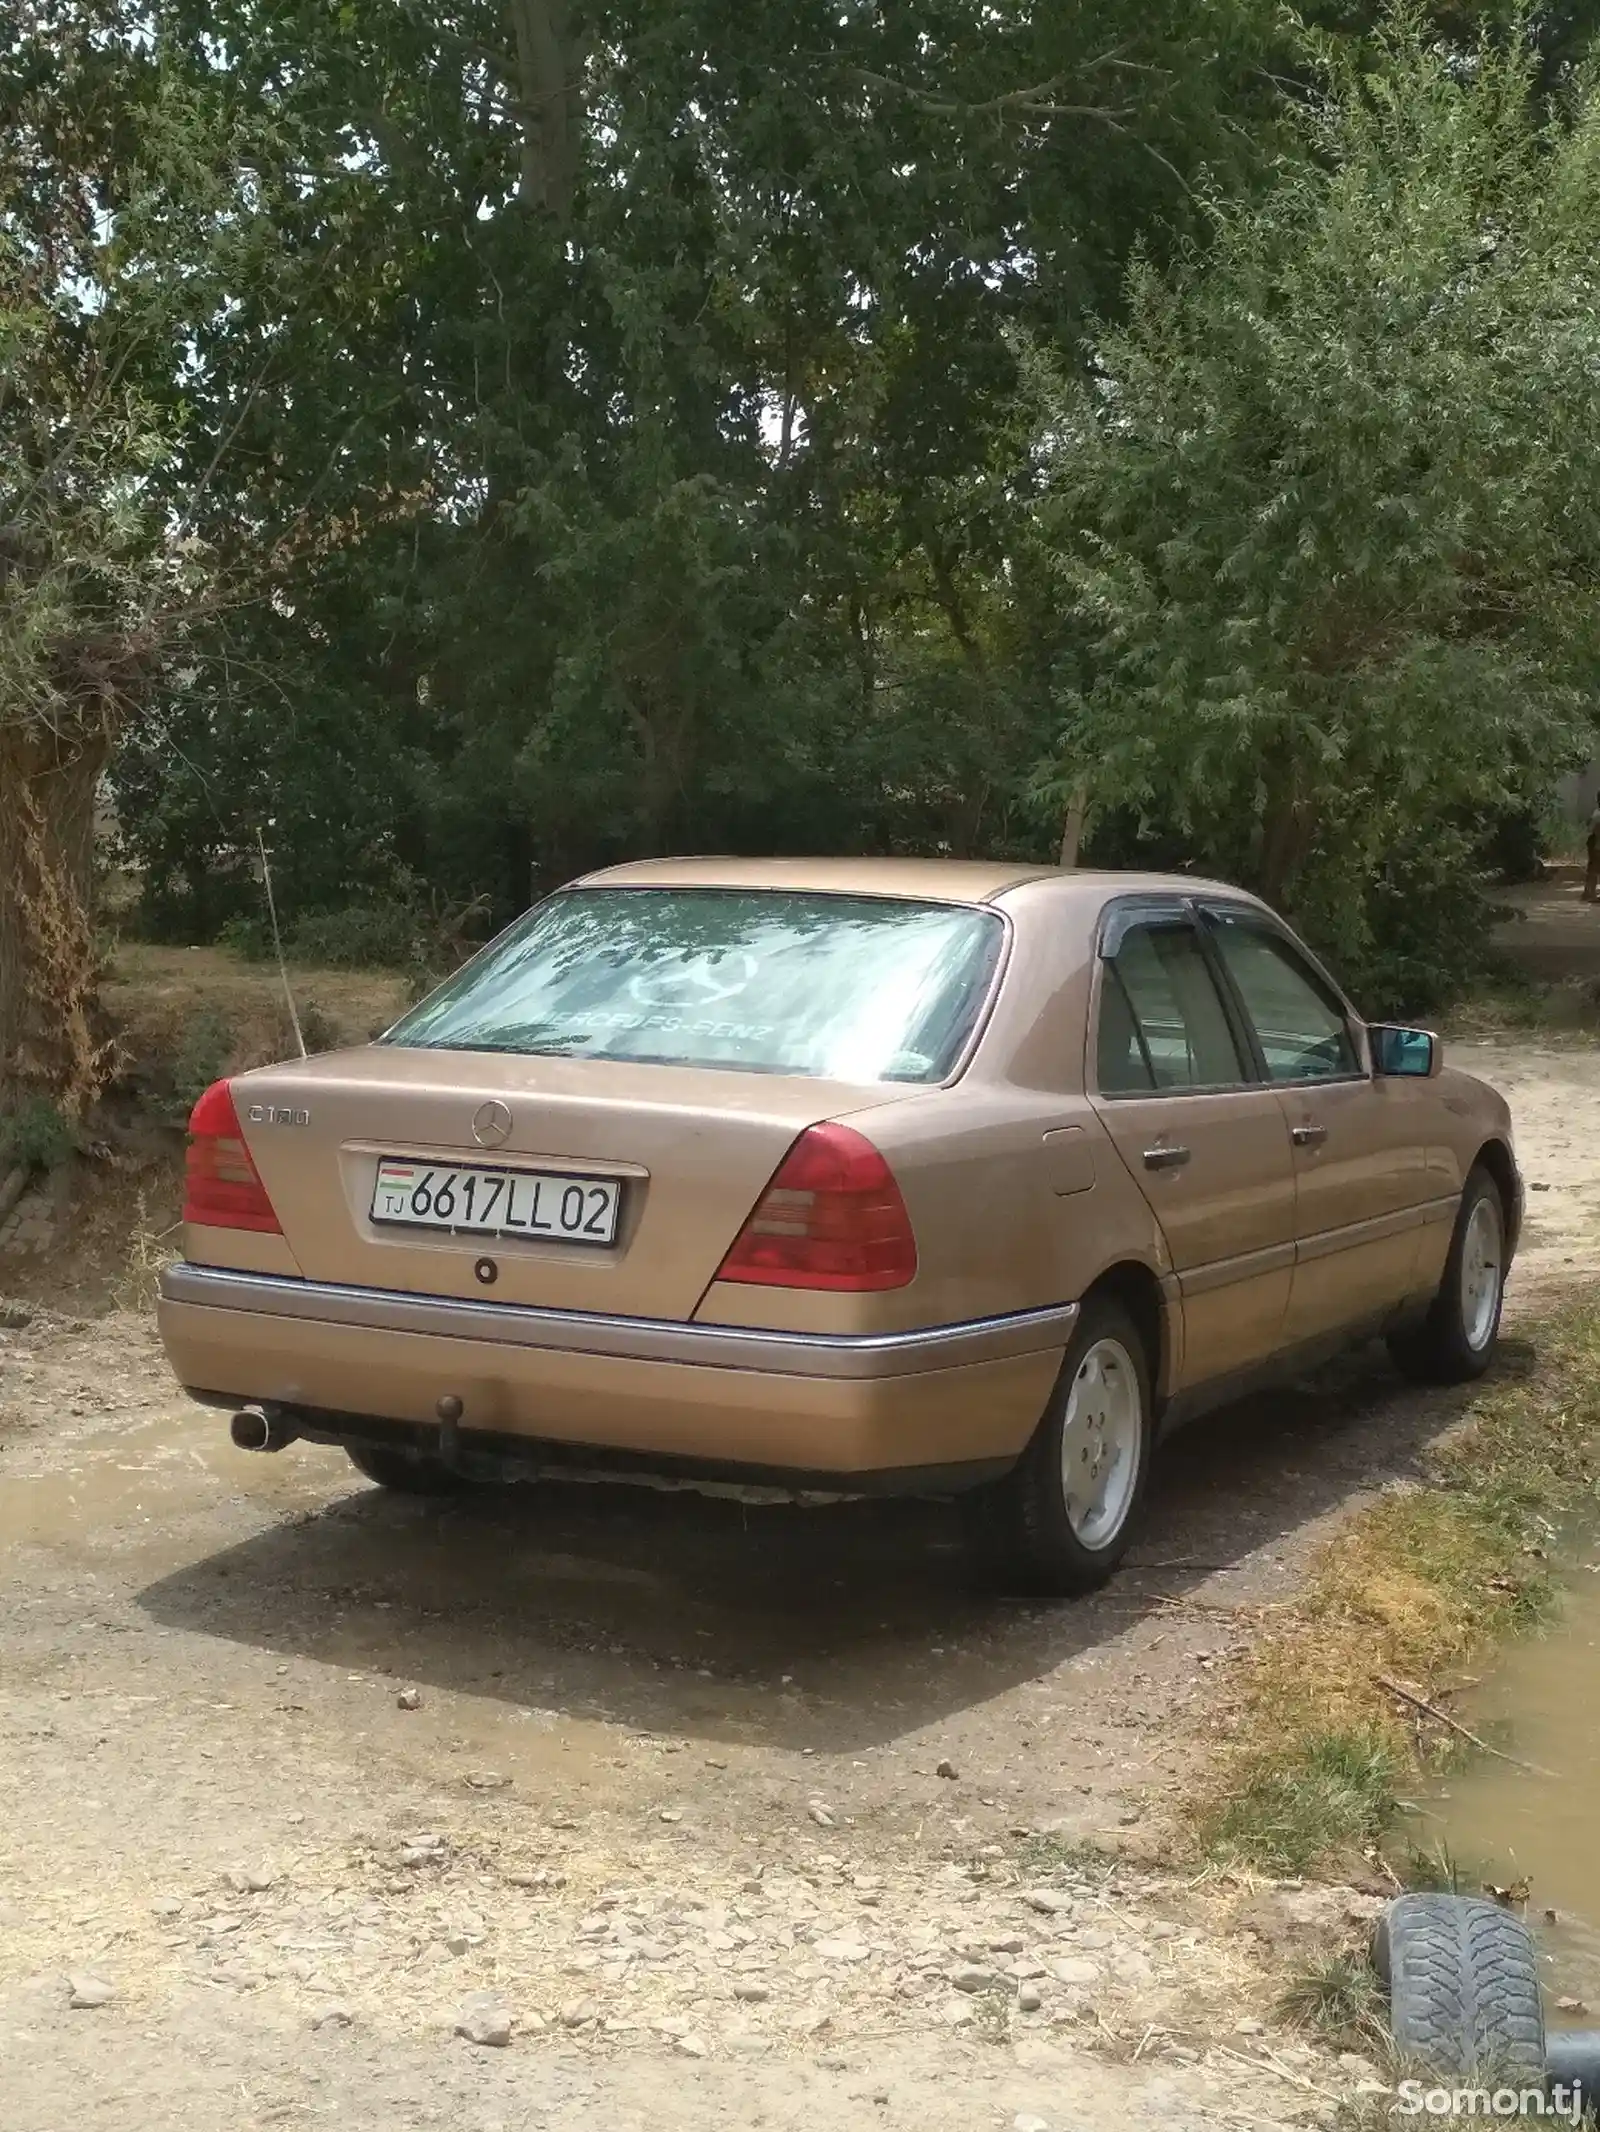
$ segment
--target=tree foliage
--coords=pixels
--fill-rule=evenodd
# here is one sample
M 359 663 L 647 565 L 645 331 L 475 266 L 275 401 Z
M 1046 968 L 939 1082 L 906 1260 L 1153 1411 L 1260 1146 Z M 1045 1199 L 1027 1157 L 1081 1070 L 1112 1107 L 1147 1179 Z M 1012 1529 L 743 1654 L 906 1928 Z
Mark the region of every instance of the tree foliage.
M 204 73 L 220 38 L 231 95 L 270 107 L 304 174 L 283 241 L 299 270 L 208 332 L 185 392 L 196 454 L 237 423 L 236 482 L 213 488 L 213 510 L 270 538 L 312 503 L 328 538 L 298 559 L 275 607 L 230 620 L 201 681 L 118 768 L 124 815 L 171 925 L 213 924 L 250 885 L 233 856 L 270 820 L 288 905 L 311 908 L 420 881 L 459 898 L 487 888 L 501 914 L 574 869 L 633 852 L 678 848 L 1024 847 L 1038 833 L 1027 778 L 1049 728 L 1034 669 L 1053 616 L 1020 614 L 1007 575 L 1030 453 L 1011 329 L 1070 350 L 1091 310 L 1114 302 L 1129 248 L 1191 226 L 1202 171 L 1236 185 L 1259 172 L 1273 132 L 1275 15 L 1255 0 L 1134 11 L 1114 0 L 1059 11 L 951 0 L 909 11 L 786 0 L 663 0 L 567 20 L 560 38 L 578 154 L 547 182 L 525 114 L 544 92 L 520 68 L 521 6 L 352 13 L 240 0 L 170 18 L 187 66 Z M 252 350 L 269 338 L 277 361 L 258 384 Z
M 1 58 L 9 124 L 0 134 L 0 642 L 0 1107 L 44 1090 L 79 1110 L 98 1088 L 98 1057 L 88 1013 L 93 970 L 87 900 L 95 791 L 114 741 L 155 688 L 165 655 L 208 590 L 185 543 L 170 539 L 152 477 L 169 445 L 160 413 L 139 388 L 130 320 L 108 317 L 106 294 L 141 248 L 143 195 L 118 133 L 122 107 L 99 44 L 107 23 L 81 21 L 46 74 L 38 47 L 14 35 Z M 99 186 L 116 162 L 123 178 L 116 237 L 107 228 L 110 194 Z M 148 315 L 147 289 L 136 289 L 134 308 Z
M 1452 962 L 1490 817 L 1538 800 L 1577 731 L 1589 656 L 1594 416 L 1582 390 L 1592 126 L 1578 74 L 1593 0 L 1520 18 L 1460 0 L 1396 33 L 1376 0 L 1320 0 L 1307 30 L 1266 0 L 918 0 L 629 0 L 601 11 L 582 0 L 26 0 L 0 23 L 0 682 L 9 732 L 47 736 L 47 759 L 6 766 L 0 837 L 33 836 L 45 875 L 0 928 L 0 1078 L 85 1098 L 94 1080 L 86 890 L 89 805 L 108 747 L 117 818 L 153 926 L 192 939 L 255 916 L 257 835 L 268 839 L 285 916 L 319 934 L 353 906 L 448 930 L 597 862 L 669 849 L 933 851 L 1051 856 L 1077 800 L 1091 797 L 1102 853 L 1151 853 L 1256 879 L 1397 993 Z
M 1417 999 L 1485 928 L 1472 860 L 1488 820 L 1543 803 L 1557 773 L 1592 749 L 1600 648 L 1600 325 L 1593 232 L 1600 226 L 1600 101 L 1585 93 L 1559 118 L 1540 120 L 1529 49 L 1486 41 L 1463 56 L 1404 16 L 1385 35 L 1373 65 L 1331 62 L 1332 90 L 1308 115 L 1306 153 L 1260 203 L 1217 206 L 1207 248 L 1172 272 L 1136 268 L 1126 322 L 1100 342 L 1091 379 L 1049 395 L 1047 537 L 1058 553 L 1062 597 L 1090 631 L 1065 681 L 1055 784 L 1087 779 L 1096 800 L 1261 892 L 1302 919 L 1391 1002 Z
M 161 704 L 186 685 L 227 609 L 267 594 L 294 545 L 286 527 L 266 546 L 215 500 L 230 489 L 237 424 L 200 431 L 189 386 L 204 365 L 201 349 L 281 267 L 279 228 L 297 176 L 269 112 L 237 109 L 223 84 L 172 63 L 149 14 L 120 0 L 31 0 L 0 20 L 0 1112 L 43 1093 L 75 1116 L 99 1091 L 109 1057 L 93 1026 L 92 884 L 96 801 L 115 746 L 142 745 Z

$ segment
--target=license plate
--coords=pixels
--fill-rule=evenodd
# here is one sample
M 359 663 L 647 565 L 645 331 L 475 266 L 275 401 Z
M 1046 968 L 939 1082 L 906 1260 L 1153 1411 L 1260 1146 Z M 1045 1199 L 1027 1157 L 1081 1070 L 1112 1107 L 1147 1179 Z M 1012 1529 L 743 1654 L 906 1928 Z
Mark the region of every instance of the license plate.
M 379 1161 L 371 1212 L 372 1221 L 468 1234 L 543 1238 L 593 1246 L 614 1244 L 621 1196 L 620 1181 L 560 1173 L 432 1165 L 393 1157 Z

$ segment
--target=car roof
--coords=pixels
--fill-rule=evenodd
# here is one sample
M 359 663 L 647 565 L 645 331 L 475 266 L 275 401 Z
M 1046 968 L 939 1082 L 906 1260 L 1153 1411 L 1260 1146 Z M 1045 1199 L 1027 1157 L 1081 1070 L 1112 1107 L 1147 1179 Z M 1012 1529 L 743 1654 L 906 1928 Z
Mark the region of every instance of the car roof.
M 974 860 L 862 857 L 762 859 L 688 856 L 629 862 L 582 876 L 570 885 L 635 888 L 694 887 L 800 891 L 911 898 L 982 904 L 1034 882 L 1048 882 L 1098 903 L 1117 895 L 1148 893 L 1221 893 L 1239 897 L 1242 891 L 1185 876 L 1102 870 L 1068 869 Z

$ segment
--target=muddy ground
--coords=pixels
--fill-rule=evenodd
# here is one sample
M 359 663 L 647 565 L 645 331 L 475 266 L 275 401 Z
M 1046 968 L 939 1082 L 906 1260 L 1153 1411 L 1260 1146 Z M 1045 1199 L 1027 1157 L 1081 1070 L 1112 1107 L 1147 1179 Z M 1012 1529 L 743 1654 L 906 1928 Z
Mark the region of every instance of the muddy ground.
M 968 1589 L 950 1513 L 932 1505 L 778 1506 L 569 1483 L 429 1504 L 386 1498 L 327 1449 L 248 1458 L 173 1388 L 144 1310 L 52 1310 L 46 1265 L 0 1267 L 0 1286 L 29 1297 L 0 1316 L 0 2122 L 8 2132 L 245 2132 L 264 2126 L 607 2132 L 614 2127 L 1003 2128 L 1035 2119 L 1055 2132 L 1327 2123 L 1364 2070 L 1277 2027 L 1271 2000 L 1314 1937 L 1371 1911 L 1372 1895 L 1181 1878 L 1149 1861 L 1226 1722 L 1225 1662 L 1294 1583 L 1313 1543 L 1448 1421 L 1452 1402 L 1405 1393 L 1376 1356 L 1201 1427 L 1171 1447 L 1136 1556 L 1108 1592 L 1076 1606 L 1004 1605 Z M 1531 1209 L 1517 1303 L 1592 1263 L 1600 1213 L 1600 1052 L 1493 1041 L 1464 1052 L 1515 1104 Z M 453 2032 L 481 1992 L 512 2022 L 509 2046 L 478 2045 Z

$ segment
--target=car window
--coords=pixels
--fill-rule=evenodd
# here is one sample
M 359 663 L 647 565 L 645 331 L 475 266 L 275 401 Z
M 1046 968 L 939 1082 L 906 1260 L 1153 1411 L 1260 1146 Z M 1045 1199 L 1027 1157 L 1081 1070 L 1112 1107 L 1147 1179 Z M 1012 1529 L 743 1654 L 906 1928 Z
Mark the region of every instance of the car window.
M 1097 1081 L 1104 1094 L 1146 1093 L 1168 1089 L 1235 1085 L 1247 1078 L 1240 1054 L 1197 933 L 1189 924 L 1153 924 L 1132 926 L 1104 970 L 1097 1037 Z
M 1254 1027 L 1270 1079 L 1281 1082 L 1354 1076 L 1362 1070 L 1343 1010 L 1285 939 L 1248 918 L 1218 911 L 1209 914 L 1220 950 Z
M 993 911 L 913 900 L 766 890 L 595 888 L 560 892 L 534 908 L 386 1034 L 385 1042 L 402 1046 L 708 1067 L 863 1082 L 939 1082 L 953 1070 L 983 1008 L 1004 939 L 1003 921 Z

